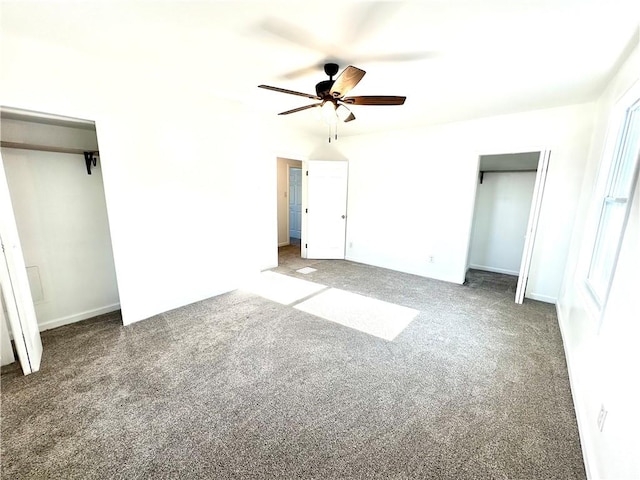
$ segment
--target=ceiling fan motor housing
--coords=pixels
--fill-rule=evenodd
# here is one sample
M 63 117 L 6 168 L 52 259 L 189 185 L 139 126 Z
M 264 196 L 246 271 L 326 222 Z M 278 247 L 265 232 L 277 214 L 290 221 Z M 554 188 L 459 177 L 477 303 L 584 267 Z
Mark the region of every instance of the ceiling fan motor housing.
M 339 65 L 335 63 L 326 63 L 324 66 L 324 71 L 331 79 L 319 82 L 316 86 L 316 95 L 324 99 L 331 98 L 330 90 L 334 83 L 333 77 L 338 73 L 339 69 Z
M 339 69 L 339 65 L 335 63 L 326 63 L 324 66 L 324 70 L 327 75 L 332 79 L 332 77 L 336 75 Z
M 319 82 L 316 86 L 316 92 L 317 96 L 322 98 L 324 99 L 328 97 L 331 97 L 330 92 L 331 88 L 334 84 L 334 80 L 327 80 Z

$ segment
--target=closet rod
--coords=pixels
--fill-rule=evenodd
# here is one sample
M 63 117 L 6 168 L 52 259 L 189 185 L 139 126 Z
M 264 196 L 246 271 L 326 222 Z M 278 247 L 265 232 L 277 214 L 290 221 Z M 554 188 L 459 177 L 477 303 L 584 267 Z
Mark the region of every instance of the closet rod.
M 79 154 L 84 156 L 86 166 L 87 174 L 91 175 L 91 167 L 97 165 L 97 161 L 96 156 L 100 156 L 98 150 L 89 150 L 73 148 L 46 146 L 33 144 L 13 142 L 4 141 L 0 141 L 0 147 L 41 151 L 53 152 L 58 153 Z
M 480 170 L 480 182 L 478 183 L 482 184 L 483 182 L 484 174 L 487 173 L 507 173 L 528 172 L 537 172 L 537 169 L 521 169 L 517 170 Z
M 531 172 L 535 172 L 538 170 L 536 169 L 516 169 L 512 170 L 481 170 L 481 173 L 503 173 Z
M 31 150 L 52 152 L 59 153 L 78 154 L 82 155 L 86 152 L 91 152 L 94 156 L 99 156 L 98 150 L 84 149 L 48 146 L 24 143 L 1 141 L 0 146 L 6 148 L 10 148 Z

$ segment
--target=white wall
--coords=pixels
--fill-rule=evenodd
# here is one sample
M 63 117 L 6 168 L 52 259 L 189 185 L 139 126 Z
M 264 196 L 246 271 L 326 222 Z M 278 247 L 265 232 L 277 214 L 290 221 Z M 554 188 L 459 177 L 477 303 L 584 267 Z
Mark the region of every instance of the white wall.
M 640 478 L 640 438 L 638 434 L 640 424 L 638 379 L 640 326 L 640 304 L 638 300 L 638 272 L 640 268 L 640 185 L 636 184 L 632 206 L 607 306 L 601 321 L 590 309 L 584 289 L 584 282 L 590 254 L 593 231 L 598 212 L 593 195 L 599 170 L 609 122 L 615 102 L 627 91 L 634 82 L 640 81 L 640 48 L 636 47 L 602 95 L 598 103 L 590 152 L 583 165 L 584 177 L 565 275 L 557 306 L 560 326 L 563 336 L 583 449 L 590 478 Z M 608 412 L 602 433 L 597 427 L 598 413 L 603 405 Z
M 288 245 L 289 241 L 288 221 L 289 213 L 289 200 L 287 196 L 288 182 L 288 166 L 301 168 L 303 163 L 299 160 L 295 160 L 283 158 L 277 158 L 277 211 L 278 233 L 278 246 Z
M 244 274 L 277 264 L 276 176 L 274 160 L 283 150 L 296 151 L 300 142 L 295 131 L 285 130 L 274 114 L 267 118 L 245 106 L 215 97 L 217 77 L 224 78 L 214 61 L 208 71 L 201 58 L 193 58 L 193 65 L 166 64 L 167 56 L 173 53 L 150 40 L 138 46 L 148 50 L 141 60 L 139 52 L 111 51 L 108 41 L 88 50 L 82 30 L 68 29 L 63 37 L 68 46 L 50 42 L 46 36 L 21 35 L 21 19 L 31 18 L 27 10 L 24 17 L 13 16 L 11 25 L 3 24 L 0 67 L 3 105 L 88 119 L 96 121 L 106 199 L 121 306 L 125 324 L 236 288 Z M 207 90 L 194 88 L 188 79 L 193 75 L 211 75 L 212 82 L 200 82 Z M 101 28 L 102 18 L 96 17 L 91 29 L 99 32 L 98 38 L 108 37 L 108 23 Z M 75 4 L 62 4 L 57 7 L 75 16 Z M 177 63 L 185 56 L 172 56 Z M 172 38 L 165 33 L 162 39 Z
M 475 205 L 469 257 L 470 267 L 471 268 L 518 276 L 524 246 L 524 242 L 528 221 L 536 176 L 536 172 L 488 172 L 484 174 L 482 184 L 478 184 Z
M 337 144 L 349 161 L 349 192 L 347 238 L 347 259 L 458 283 L 464 282 L 477 181 L 478 159 L 480 155 L 536 151 L 545 148 L 551 149 L 552 153 L 526 296 L 552 302 L 557 298 L 568 250 L 572 227 L 592 125 L 593 103 L 508 115 L 399 132 L 343 138 Z M 434 263 L 429 263 L 429 256 L 434 256 Z
M 2 148 L 2 156 L 36 312 L 40 331 L 88 318 L 118 309 L 119 302 L 100 163 L 93 167 L 91 176 L 87 174 L 84 157 L 80 155 Z M 95 130 L 91 130 L 4 119 L 2 123 L 2 140 L 6 141 L 91 150 L 98 148 Z

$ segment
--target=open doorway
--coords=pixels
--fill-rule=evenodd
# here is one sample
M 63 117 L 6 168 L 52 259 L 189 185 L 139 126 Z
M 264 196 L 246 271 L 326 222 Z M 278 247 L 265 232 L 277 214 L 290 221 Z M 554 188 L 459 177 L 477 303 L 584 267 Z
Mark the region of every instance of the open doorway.
M 302 161 L 278 157 L 277 162 L 277 217 L 278 247 L 280 255 L 284 254 L 295 257 L 300 258 L 301 254 L 302 218 Z
M 484 282 L 491 288 L 498 288 L 514 294 L 516 303 L 522 303 L 525 292 L 540 206 L 549 157 L 549 151 L 530 152 L 479 156 L 479 172 L 473 220 L 470 237 L 466 280 L 473 283 Z
M 120 310 L 119 298 L 99 154 L 96 127 L 93 121 L 2 107 L 2 194 L 9 210 L 3 213 L 2 238 L 11 248 L 11 252 L 5 251 L 6 273 L 3 277 L 2 287 L 11 332 L 14 339 L 23 337 L 28 329 L 34 338 L 34 346 L 39 342 L 39 332 Z M 31 364 L 31 371 L 36 371 L 38 365 L 32 361 L 33 354 L 27 346 L 26 352 Z
M 308 259 L 344 259 L 345 253 L 347 202 L 348 162 L 341 160 L 332 161 L 322 160 L 310 160 L 302 161 L 283 158 L 277 158 L 277 201 L 278 247 L 279 258 L 285 252 L 287 256 Z

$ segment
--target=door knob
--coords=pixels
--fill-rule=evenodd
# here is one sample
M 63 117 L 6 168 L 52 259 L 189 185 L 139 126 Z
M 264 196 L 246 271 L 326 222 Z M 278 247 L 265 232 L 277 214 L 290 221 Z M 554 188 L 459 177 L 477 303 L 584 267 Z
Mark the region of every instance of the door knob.
M 344 215 L 342 215 L 341 218 L 344 219 L 347 217 Z

